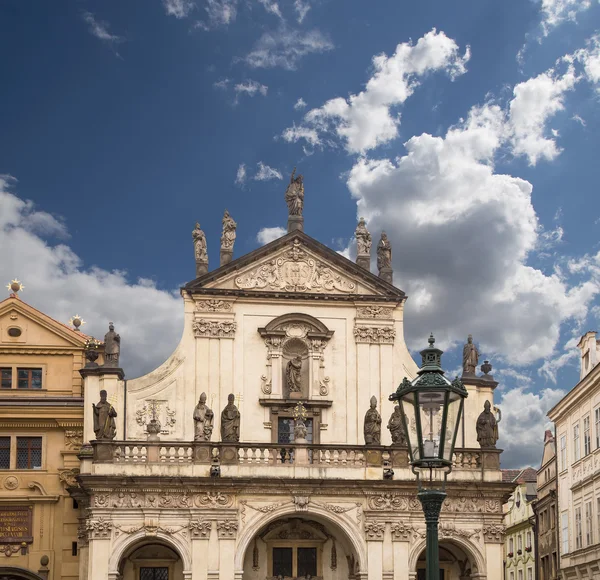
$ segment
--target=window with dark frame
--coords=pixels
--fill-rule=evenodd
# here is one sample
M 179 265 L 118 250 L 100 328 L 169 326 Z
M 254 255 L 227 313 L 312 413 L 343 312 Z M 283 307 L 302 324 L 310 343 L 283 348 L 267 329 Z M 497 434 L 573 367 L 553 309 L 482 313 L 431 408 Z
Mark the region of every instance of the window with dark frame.
M 140 567 L 140 580 L 169 580 L 169 571 L 168 567 Z
M 293 577 L 293 547 L 273 547 L 273 576 Z
M 0 387 L 3 389 L 12 389 L 12 368 L 0 368 L 0 374 L 1 380 Z
M 42 389 L 42 368 L 17 368 L 17 387 L 20 389 Z
M 0 437 L 0 469 L 10 469 L 10 448 L 11 438 L 8 436 Z
M 314 547 L 297 547 L 297 577 L 306 577 L 308 574 L 312 577 L 317 576 L 317 549 Z
M 77 556 L 78 554 L 78 546 L 76 541 L 73 541 L 72 544 L 72 556 Z
M 41 468 L 42 460 L 42 437 L 17 437 L 17 469 L 37 469 Z

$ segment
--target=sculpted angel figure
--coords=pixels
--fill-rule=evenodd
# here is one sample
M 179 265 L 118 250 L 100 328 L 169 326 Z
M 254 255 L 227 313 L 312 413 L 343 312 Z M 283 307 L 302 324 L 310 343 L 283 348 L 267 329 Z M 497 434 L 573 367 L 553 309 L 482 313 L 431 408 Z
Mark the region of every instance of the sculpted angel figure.
M 381 439 L 381 424 L 382 420 L 380 415 L 376 408 L 377 404 L 377 400 L 375 396 L 372 396 L 370 400 L 370 409 L 366 412 L 364 422 L 364 436 L 366 445 L 380 445 Z
M 230 215 L 226 209 L 225 211 L 222 222 L 223 227 L 221 239 L 221 248 L 223 249 L 232 250 L 233 248 L 236 237 L 236 232 L 237 224 Z
M 366 227 L 365 219 L 361 217 L 358 223 L 357 227 L 355 231 L 355 235 L 357 244 L 357 255 L 370 255 L 372 244 L 372 238 Z
M 195 441 L 210 441 L 213 429 L 214 413 L 206 404 L 206 393 L 203 392 L 200 396 L 199 401 L 194 410 L 193 416 L 195 428 L 195 433 L 194 437 Z
M 196 261 L 208 261 L 207 249 L 207 245 L 206 238 L 204 232 L 200 228 L 198 221 L 192 233 L 193 241 L 194 241 L 195 257 Z
M 290 216 L 301 216 L 303 211 L 304 195 L 303 178 L 302 174 L 295 177 L 296 168 L 294 168 L 290 179 L 290 183 L 287 188 L 285 194 L 285 200 L 288 207 L 288 212 Z

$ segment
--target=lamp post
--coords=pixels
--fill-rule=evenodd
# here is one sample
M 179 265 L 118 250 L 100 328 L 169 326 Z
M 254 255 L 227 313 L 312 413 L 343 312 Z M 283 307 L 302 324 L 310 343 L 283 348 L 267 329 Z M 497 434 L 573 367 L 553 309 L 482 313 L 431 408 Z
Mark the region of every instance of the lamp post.
M 447 476 L 452 468 L 453 451 L 460 421 L 463 412 L 464 400 L 468 395 L 465 387 L 458 378 L 451 382 L 445 377 L 441 364 L 442 351 L 434 346 L 435 340 L 432 334 L 429 338 L 429 346 L 421 351 L 422 365 L 415 379 L 411 381 L 405 377 L 395 393 L 388 398 L 399 403 L 408 445 L 411 467 L 417 478 L 418 486 L 418 498 L 422 505 L 426 522 L 426 580 L 439 580 L 439 561 L 438 524 L 440 511 L 446 495 L 445 488 Z M 443 475 L 443 479 L 436 477 L 438 473 Z

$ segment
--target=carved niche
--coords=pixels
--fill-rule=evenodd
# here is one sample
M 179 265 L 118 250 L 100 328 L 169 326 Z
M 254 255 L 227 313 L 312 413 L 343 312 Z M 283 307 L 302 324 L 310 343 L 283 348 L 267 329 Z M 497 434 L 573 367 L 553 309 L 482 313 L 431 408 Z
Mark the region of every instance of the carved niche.
M 325 348 L 333 333 L 321 321 L 307 314 L 291 313 L 276 318 L 258 330 L 265 343 L 266 349 L 265 371 L 261 378 L 263 394 L 286 399 L 290 398 L 305 399 L 328 395 L 330 386 L 330 379 L 325 374 Z M 288 366 L 295 365 L 291 372 L 295 374 L 293 380 L 288 380 Z

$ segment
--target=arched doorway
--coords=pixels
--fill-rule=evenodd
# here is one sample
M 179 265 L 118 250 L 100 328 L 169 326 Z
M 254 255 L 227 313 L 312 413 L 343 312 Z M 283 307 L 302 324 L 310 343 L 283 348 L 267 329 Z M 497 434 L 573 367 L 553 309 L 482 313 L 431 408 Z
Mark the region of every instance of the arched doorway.
M 156 537 L 135 544 L 126 551 L 121 558 L 119 565 L 120 580 L 183 580 L 183 563 L 178 553 L 172 547 L 161 542 Z
M 264 525 L 254 537 L 245 553 L 243 567 L 243 580 L 261 580 L 280 577 L 287 578 L 321 578 L 325 580 L 343 580 L 354 578 L 359 571 L 358 560 L 349 541 L 331 525 L 316 520 L 309 515 L 291 514 L 276 519 Z
M 485 575 L 480 574 L 481 571 L 474 553 L 464 544 L 453 540 L 441 539 L 439 545 L 440 580 L 469 580 L 485 578 Z M 425 555 L 426 551 L 423 546 L 416 562 L 416 580 L 426 580 L 426 564 Z
M 28 570 L 17 567 L 0 567 L 0 580 L 44 580 L 41 576 Z

